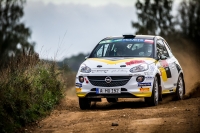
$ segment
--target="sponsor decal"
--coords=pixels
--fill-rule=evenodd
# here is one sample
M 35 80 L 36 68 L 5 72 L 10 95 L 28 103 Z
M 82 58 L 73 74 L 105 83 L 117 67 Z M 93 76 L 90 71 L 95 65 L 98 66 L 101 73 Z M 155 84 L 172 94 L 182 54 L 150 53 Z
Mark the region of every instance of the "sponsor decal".
M 171 73 L 168 62 L 165 60 L 164 60 L 160 61 L 160 62 L 162 66 L 165 70 L 167 78 L 171 78 L 171 76 L 172 78 Z M 163 73 L 162 72 L 162 74 L 163 74 Z M 166 77 L 165 76 L 165 78 L 166 78 Z
M 151 82 L 146 82 L 148 83 L 138 83 L 138 86 L 151 86 Z
M 130 61 L 125 63 L 126 65 L 130 65 L 142 63 L 146 63 L 145 62 L 144 60 L 132 60 Z
M 155 77 L 147 76 L 144 78 L 151 79 Z
M 118 42 L 122 41 L 122 39 L 114 39 L 110 40 L 105 40 L 100 42 L 99 44 L 107 43 Z
M 81 92 L 83 90 L 80 88 L 76 88 L 76 92 Z
M 160 62 L 163 67 L 166 68 L 164 67 L 169 67 L 169 66 L 166 60 L 163 60 Z
M 80 83 L 76 83 L 75 86 L 80 88 L 81 86 L 82 88 L 82 84 Z
M 153 44 L 155 42 L 152 40 L 145 40 L 144 42 L 146 43 Z
M 111 73 L 119 73 L 123 72 L 127 73 L 127 70 L 119 69 L 115 69 L 117 70 L 112 70 Z
M 110 43 L 117 42 L 128 41 L 131 42 L 129 41 L 134 42 L 144 42 L 146 40 L 142 39 L 113 39 L 111 40 L 105 40 L 100 42 L 99 44 Z
M 140 88 L 140 90 L 139 88 L 140 92 L 146 92 L 150 91 L 150 88 Z
M 93 70 L 90 72 L 95 73 L 107 73 L 109 71 L 107 70 Z
M 144 39 L 123 39 L 123 41 L 127 41 L 140 42 L 144 42 Z
M 88 85 L 89 82 L 86 77 L 85 79 L 85 80 Z
M 133 60 L 134 61 L 135 60 L 139 60 L 134 58 L 133 59 L 129 59 L 117 58 L 107 58 L 103 59 L 99 58 L 90 58 L 87 60 L 93 60 L 94 61 L 106 63 L 108 65 L 115 65 L 121 63 L 125 64 L 123 63 L 128 62 L 129 62 Z M 155 61 L 155 59 L 147 58 L 140 58 L 140 60 L 148 60 Z

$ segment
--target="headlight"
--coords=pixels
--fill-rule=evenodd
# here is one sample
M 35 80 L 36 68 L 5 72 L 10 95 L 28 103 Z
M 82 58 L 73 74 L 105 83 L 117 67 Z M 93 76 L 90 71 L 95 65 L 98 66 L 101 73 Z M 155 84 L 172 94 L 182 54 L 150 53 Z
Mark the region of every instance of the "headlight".
M 131 74 L 132 73 L 145 71 L 149 69 L 149 65 L 147 64 L 141 64 L 139 65 L 138 65 L 130 69 Z
M 87 66 L 85 64 L 81 65 L 80 73 L 81 72 L 86 73 L 90 73 L 91 72 L 91 68 Z

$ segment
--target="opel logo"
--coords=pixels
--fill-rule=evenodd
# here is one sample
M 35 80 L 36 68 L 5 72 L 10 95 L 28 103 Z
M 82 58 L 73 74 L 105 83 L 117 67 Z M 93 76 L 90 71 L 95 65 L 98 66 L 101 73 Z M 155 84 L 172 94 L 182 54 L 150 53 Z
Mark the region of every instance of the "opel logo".
M 105 80 L 106 83 L 111 83 L 112 79 L 111 77 L 106 77 Z

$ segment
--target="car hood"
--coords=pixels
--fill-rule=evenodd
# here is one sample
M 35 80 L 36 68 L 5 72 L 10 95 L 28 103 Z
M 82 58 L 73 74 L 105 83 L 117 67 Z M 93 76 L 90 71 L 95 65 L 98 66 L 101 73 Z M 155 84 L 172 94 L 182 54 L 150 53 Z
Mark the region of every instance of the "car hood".
M 145 63 L 150 64 L 155 63 L 156 61 L 155 59 L 151 58 L 125 58 L 115 57 L 113 58 L 89 58 L 82 63 L 83 64 L 84 64 L 92 69 L 101 69 L 110 68 L 108 69 L 115 68 L 131 68 L 139 64 Z

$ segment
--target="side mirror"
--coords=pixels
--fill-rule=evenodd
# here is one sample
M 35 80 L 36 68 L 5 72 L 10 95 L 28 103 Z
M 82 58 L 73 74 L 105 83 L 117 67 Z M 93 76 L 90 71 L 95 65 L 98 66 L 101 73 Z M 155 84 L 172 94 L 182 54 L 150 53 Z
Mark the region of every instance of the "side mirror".
M 161 55 L 160 59 L 162 60 L 166 60 L 167 58 L 165 55 Z
M 86 55 L 85 60 L 87 60 L 89 56 L 87 56 Z
M 159 61 L 161 59 L 158 57 L 156 57 L 156 60 Z
M 164 47 L 164 44 L 163 44 L 159 42 L 157 42 L 157 45 L 160 47 Z

